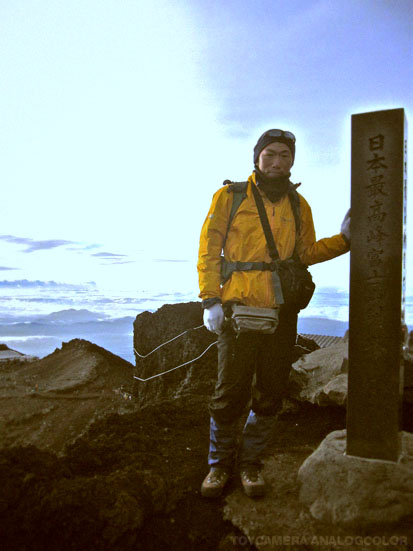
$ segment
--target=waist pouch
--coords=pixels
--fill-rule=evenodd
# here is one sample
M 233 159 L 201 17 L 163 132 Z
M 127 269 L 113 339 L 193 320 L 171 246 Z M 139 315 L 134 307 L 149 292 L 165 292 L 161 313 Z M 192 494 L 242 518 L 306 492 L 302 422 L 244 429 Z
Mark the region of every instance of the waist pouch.
M 232 307 L 231 323 L 236 333 L 249 332 L 257 332 L 267 334 L 271 334 L 275 332 L 279 322 L 279 310 L 275 308 L 258 308 L 234 304 Z
M 282 292 L 285 306 L 300 310 L 305 308 L 309 303 L 314 293 L 315 287 L 311 274 L 305 265 L 291 257 L 290 259 L 276 261 L 277 270 L 281 283 Z

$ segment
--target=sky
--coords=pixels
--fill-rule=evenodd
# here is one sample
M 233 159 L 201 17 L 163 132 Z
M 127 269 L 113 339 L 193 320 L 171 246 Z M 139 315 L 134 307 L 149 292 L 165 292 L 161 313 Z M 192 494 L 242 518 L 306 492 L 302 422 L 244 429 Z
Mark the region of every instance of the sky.
M 408 0 L 217 0 L 0 0 L 0 280 L 35 280 L 74 283 L 96 282 L 98 286 L 138 290 L 186 291 L 197 288 L 196 261 L 200 230 L 214 193 L 225 179 L 245 180 L 253 170 L 252 150 L 260 134 L 268 128 L 286 128 L 297 136 L 297 152 L 291 178 L 311 205 L 318 239 L 338 233 L 343 218 L 350 204 L 350 176 L 351 114 L 404 107 L 408 121 L 413 125 L 412 84 L 412 3 Z M 349 255 L 310 268 L 317 285 L 349 287 Z M 407 289 L 413 291 L 413 194 L 408 192 Z

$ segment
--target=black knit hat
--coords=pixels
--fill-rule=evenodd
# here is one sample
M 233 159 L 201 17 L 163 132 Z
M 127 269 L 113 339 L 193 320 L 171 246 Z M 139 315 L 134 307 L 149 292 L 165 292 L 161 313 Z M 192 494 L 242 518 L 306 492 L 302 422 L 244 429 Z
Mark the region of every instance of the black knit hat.
M 290 149 L 294 162 L 295 154 L 295 136 L 291 132 L 278 129 L 272 129 L 265 132 L 261 135 L 254 148 L 254 165 L 256 165 L 260 154 L 263 149 L 271 143 L 276 142 L 284 143 Z

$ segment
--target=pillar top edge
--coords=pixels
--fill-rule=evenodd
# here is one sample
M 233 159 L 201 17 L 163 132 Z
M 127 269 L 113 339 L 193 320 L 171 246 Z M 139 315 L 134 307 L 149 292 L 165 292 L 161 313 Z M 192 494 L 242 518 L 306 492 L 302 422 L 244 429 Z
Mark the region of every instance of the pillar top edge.
M 379 114 L 385 114 L 389 113 L 398 114 L 405 114 L 405 110 L 402 106 L 402 108 L 397 108 L 378 110 L 370 111 L 359 113 L 355 113 L 351 115 L 352 118 L 356 117 L 372 115 Z

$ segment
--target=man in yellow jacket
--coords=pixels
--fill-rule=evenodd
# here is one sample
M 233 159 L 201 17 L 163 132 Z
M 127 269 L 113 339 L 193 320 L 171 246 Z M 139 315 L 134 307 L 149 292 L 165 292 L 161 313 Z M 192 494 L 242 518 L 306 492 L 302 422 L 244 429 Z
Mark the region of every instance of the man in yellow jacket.
M 210 471 L 202 483 L 201 492 L 206 498 L 220 495 L 234 468 L 237 448 L 237 425 L 248 403 L 251 409 L 244 425 L 238 458 L 238 465 L 244 490 L 248 496 L 262 495 L 265 491 L 265 483 L 261 471 L 260 456 L 268 442 L 287 387 L 296 337 L 297 311 L 277 303 L 271 270 L 250 269 L 234 271 L 225 283 L 221 285 L 221 253 L 223 248 L 226 262 L 272 263 L 253 192 L 253 186 L 257 189 L 262 199 L 279 256 L 282 261 L 297 254 L 302 263 L 309 265 L 329 260 L 349 251 L 350 218 L 347 214 L 337 235 L 316 241 L 310 205 L 299 193 L 299 224 L 289 196 L 294 187 L 289 178 L 295 155 L 295 136 L 290 132 L 273 128 L 261 135 L 254 149 L 254 172 L 249 178 L 245 196 L 228 227 L 234 193 L 226 186 L 216 192 L 201 232 L 198 265 L 200 296 L 204 310 L 204 324 L 209 330 L 218 334 L 218 378 L 210 406 L 210 446 L 208 460 Z M 250 332 L 236 334 L 232 326 L 224 321 L 231 316 L 231 307 L 234 303 L 259 308 L 279 308 L 279 324 L 274 334 Z

